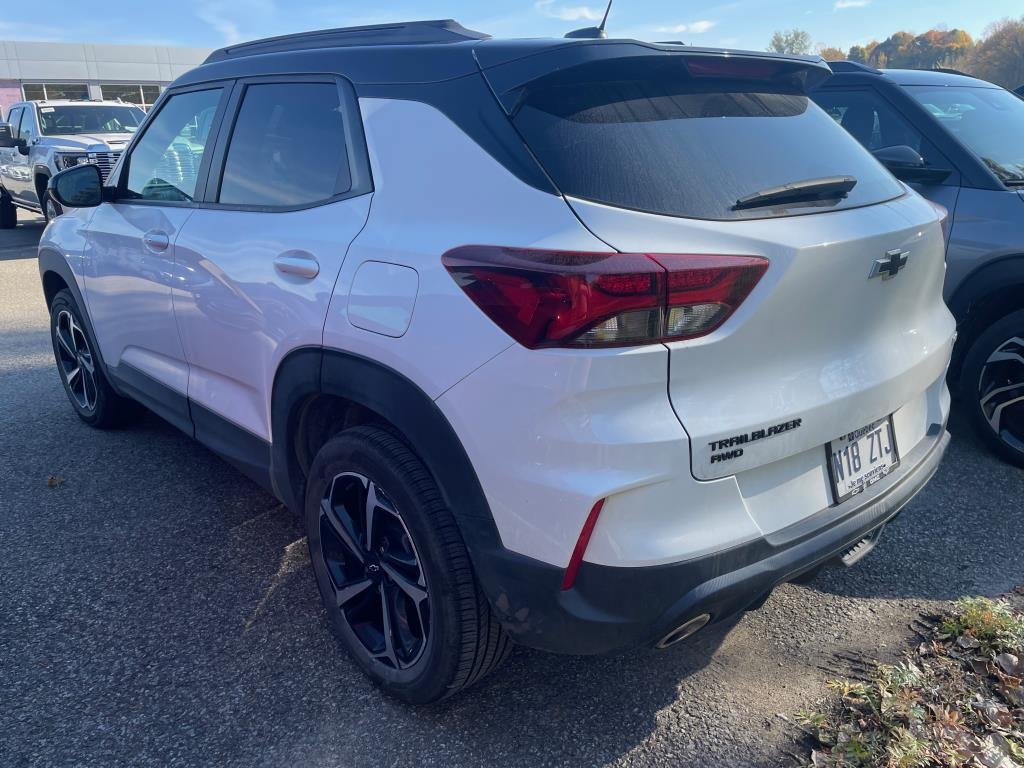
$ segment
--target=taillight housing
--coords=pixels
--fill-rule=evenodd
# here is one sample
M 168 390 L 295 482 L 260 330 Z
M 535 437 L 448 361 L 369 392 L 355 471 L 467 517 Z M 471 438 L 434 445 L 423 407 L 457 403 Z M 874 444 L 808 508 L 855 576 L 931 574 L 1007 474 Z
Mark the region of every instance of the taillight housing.
M 768 261 L 762 257 L 723 255 L 600 253 L 468 245 L 446 252 L 442 263 L 465 293 L 489 318 L 522 345 L 532 349 L 556 347 L 593 348 L 639 345 L 696 338 L 715 331 L 741 305 L 768 268 Z

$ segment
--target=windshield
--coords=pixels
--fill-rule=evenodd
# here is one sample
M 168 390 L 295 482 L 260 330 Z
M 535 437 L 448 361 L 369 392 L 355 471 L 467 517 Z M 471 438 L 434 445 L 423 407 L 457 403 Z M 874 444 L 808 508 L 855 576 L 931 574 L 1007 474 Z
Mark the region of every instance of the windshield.
M 1002 89 L 978 87 L 957 87 L 908 86 L 906 90 L 931 113 L 945 128 L 985 162 L 1004 184 L 1012 185 L 1024 185 L 1024 100 Z
M 136 106 L 84 105 L 40 106 L 39 111 L 41 132 L 45 135 L 65 135 L 111 133 L 132 133 L 136 131 L 146 114 Z
M 679 60 L 660 62 L 614 60 L 613 69 L 584 65 L 532 84 L 519 103 L 514 122 L 556 185 L 567 195 L 626 208 L 665 215 L 714 220 L 760 218 L 819 212 L 869 205 L 899 197 L 904 189 L 851 137 L 805 95 L 770 83 L 717 77 L 697 78 Z M 851 176 L 856 182 L 848 191 L 824 196 L 817 193 L 771 205 L 737 205 L 740 200 L 786 184 Z

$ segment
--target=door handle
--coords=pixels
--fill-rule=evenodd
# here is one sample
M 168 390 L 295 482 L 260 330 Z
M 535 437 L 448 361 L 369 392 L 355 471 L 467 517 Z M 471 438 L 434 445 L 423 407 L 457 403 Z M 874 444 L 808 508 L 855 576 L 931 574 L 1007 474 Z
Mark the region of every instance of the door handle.
M 164 232 L 156 230 L 152 230 L 144 234 L 142 238 L 143 244 L 150 250 L 154 252 L 163 252 L 169 247 L 170 241 L 169 236 Z
M 319 272 L 319 263 L 313 255 L 305 252 L 290 251 L 277 256 L 274 261 L 274 266 L 279 272 L 309 279 L 315 278 Z

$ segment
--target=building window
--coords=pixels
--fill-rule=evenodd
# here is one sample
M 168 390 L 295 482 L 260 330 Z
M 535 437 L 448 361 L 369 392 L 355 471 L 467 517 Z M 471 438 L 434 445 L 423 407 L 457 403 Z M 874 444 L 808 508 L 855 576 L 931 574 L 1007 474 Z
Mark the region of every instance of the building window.
M 25 100 L 89 100 L 88 85 L 82 84 L 25 83 L 22 87 Z
M 158 98 L 161 90 L 159 85 L 121 84 L 103 84 L 100 89 L 104 100 L 120 100 L 127 103 L 135 104 L 148 111 Z

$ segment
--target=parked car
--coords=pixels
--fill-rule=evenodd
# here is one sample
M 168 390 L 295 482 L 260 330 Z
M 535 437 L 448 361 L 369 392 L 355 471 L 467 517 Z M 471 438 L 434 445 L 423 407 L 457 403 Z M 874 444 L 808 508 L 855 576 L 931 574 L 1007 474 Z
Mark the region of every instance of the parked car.
M 16 208 L 42 213 L 47 220 L 59 215 L 60 209 L 45 194 L 50 178 L 59 171 L 83 163 L 95 163 L 104 178 L 114 166 L 127 143 L 146 115 L 139 107 L 117 101 L 85 101 L 51 100 L 47 101 L 27 101 L 14 104 L 9 110 L 6 123 L 0 124 L 0 229 L 13 228 L 17 223 Z
M 979 434 L 998 455 L 1019 466 L 1024 466 L 1024 103 L 997 85 L 955 73 L 906 70 L 879 70 L 847 62 L 831 63 L 836 74 L 814 93 L 815 101 L 895 173 L 925 197 L 948 208 L 946 299 L 957 320 L 959 335 L 949 376 Z
M 293 35 L 227 47 L 175 82 L 155 106 L 106 184 L 95 166 L 78 166 L 52 177 L 50 190 L 69 211 L 44 230 L 38 257 L 58 367 L 72 405 L 84 422 L 99 427 L 124 422 L 137 400 L 230 460 L 304 516 L 313 568 L 331 627 L 362 669 L 381 687 L 413 703 L 439 700 L 478 680 L 501 662 L 513 641 L 551 651 L 592 654 L 633 646 L 669 647 L 712 623 L 759 605 L 777 584 L 811 575 L 825 563 L 854 564 L 935 471 L 948 442 L 946 373 L 955 325 L 941 298 L 944 250 L 941 211 L 900 184 L 805 94 L 830 73 L 823 63 L 796 57 L 614 40 L 493 40 L 451 22 L 420 22 Z

